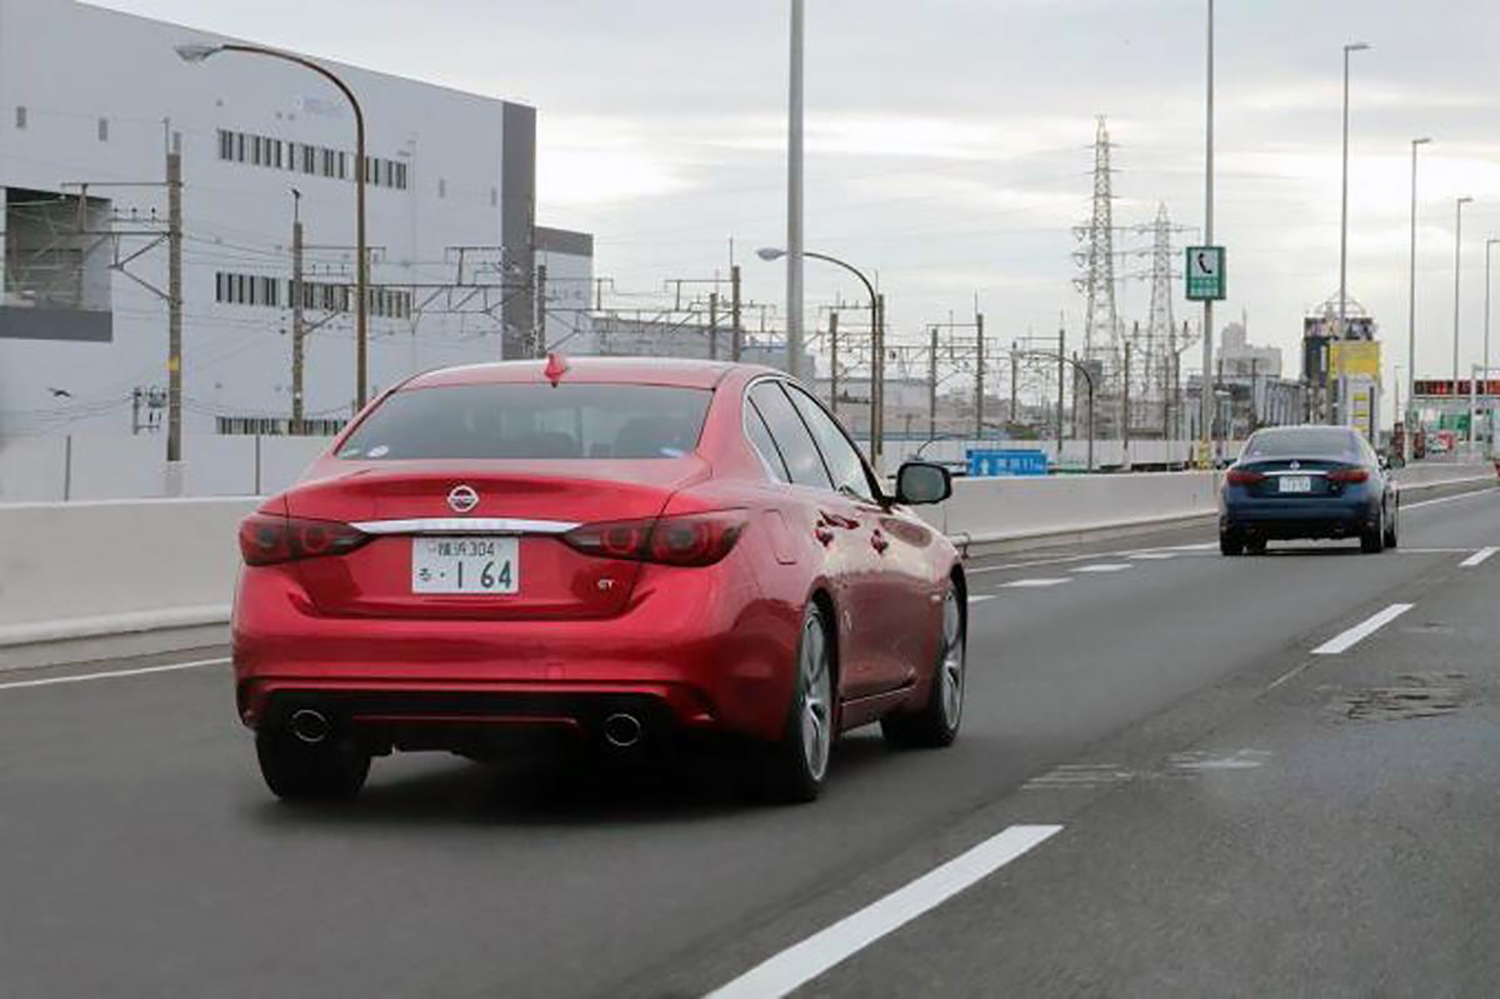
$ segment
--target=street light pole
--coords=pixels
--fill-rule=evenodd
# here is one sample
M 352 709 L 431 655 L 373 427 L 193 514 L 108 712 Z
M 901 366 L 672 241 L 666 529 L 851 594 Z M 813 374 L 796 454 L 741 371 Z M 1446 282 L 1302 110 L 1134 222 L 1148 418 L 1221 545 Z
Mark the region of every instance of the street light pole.
M 804 108 L 803 75 L 804 0 L 791 0 L 788 156 L 787 244 L 787 328 L 786 333 L 787 371 L 794 379 L 801 376 L 801 356 L 803 340 L 804 273 L 803 214 L 803 115 Z
M 1214 0 L 1208 0 L 1207 37 L 1206 149 L 1205 172 L 1205 244 L 1212 246 L 1214 241 L 1214 101 L 1215 68 Z M 1210 385 L 1213 362 L 1213 301 L 1205 298 L 1203 313 L 1202 377 L 1200 405 L 1200 443 L 1202 464 L 1207 465 L 1210 452 L 1210 425 L 1213 401 L 1210 396 Z
M 1456 399 L 1459 393 L 1460 357 L 1460 331 L 1461 327 L 1460 316 L 1462 225 L 1463 209 L 1465 205 L 1473 202 L 1474 198 L 1465 196 L 1456 199 L 1454 313 L 1454 329 L 1452 359 L 1453 395 Z
M 1488 390 L 1490 367 L 1490 351 L 1492 248 L 1500 243 L 1500 239 L 1491 238 L 1486 241 L 1485 290 L 1484 307 L 1484 322 L 1482 356 L 1483 377 L 1485 381 L 1486 396 L 1488 396 Z M 1490 411 L 1490 406 L 1486 404 L 1486 411 Z
M 366 226 L 366 173 L 367 169 L 365 123 L 361 105 L 352 90 L 334 73 L 318 63 L 295 54 L 267 47 L 237 43 L 219 44 L 186 44 L 175 47 L 178 54 L 185 62 L 200 63 L 221 52 L 231 52 L 262 56 L 297 64 L 323 77 L 339 90 L 353 108 L 356 130 L 356 154 L 355 158 L 356 202 L 357 285 L 356 294 L 356 410 L 363 408 L 368 398 L 368 302 L 369 280 Z
M 1338 313 L 1338 339 L 1345 339 L 1347 312 L 1347 260 L 1348 238 L 1349 138 L 1350 82 L 1350 57 L 1353 52 L 1364 51 L 1370 48 L 1368 44 L 1360 42 L 1343 45 L 1343 105 L 1342 128 L 1342 163 L 1339 294 Z
M 1416 252 L 1417 244 L 1417 171 L 1419 147 L 1431 142 L 1430 138 L 1411 139 L 1411 210 L 1409 272 L 1409 317 L 1407 371 L 1407 411 L 1404 418 L 1403 451 L 1403 461 L 1408 462 L 1414 457 L 1414 438 L 1417 416 L 1414 388 L 1416 366 L 1415 353 L 1416 332 L 1415 313 Z
M 871 462 L 879 473 L 883 454 L 883 425 L 882 417 L 883 388 L 883 296 L 878 294 L 872 282 L 857 268 L 842 259 L 818 252 L 804 251 L 803 257 L 819 260 L 842 268 L 856 277 L 864 286 L 869 296 L 872 327 L 871 394 L 870 406 Z M 756 255 L 765 261 L 771 262 L 790 255 L 787 250 L 779 248 L 760 248 Z

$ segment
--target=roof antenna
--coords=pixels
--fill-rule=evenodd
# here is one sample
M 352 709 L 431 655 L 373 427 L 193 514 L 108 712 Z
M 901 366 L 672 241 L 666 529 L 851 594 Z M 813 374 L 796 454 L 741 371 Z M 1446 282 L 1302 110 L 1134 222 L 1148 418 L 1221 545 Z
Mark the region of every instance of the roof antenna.
M 558 385 L 563 375 L 570 369 L 566 357 L 560 352 L 550 352 L 547 357 L 547 361 L 543 373 L 554 388 Z

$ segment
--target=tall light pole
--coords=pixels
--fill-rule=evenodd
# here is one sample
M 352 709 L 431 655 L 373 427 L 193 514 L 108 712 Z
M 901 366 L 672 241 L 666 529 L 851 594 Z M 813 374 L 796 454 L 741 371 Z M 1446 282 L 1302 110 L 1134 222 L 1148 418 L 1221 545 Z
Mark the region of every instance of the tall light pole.
M 871 462 L 878 473 L 883 471 L 881 464 L 883 456 L 883 423 L 882 419 L 883 387 L 879 384 L 882 379 L 882 365 L 884 346 L 883 310 L 881 297 L 864 273 L 844 260 L 826 254 L 805 250 L 803 256 L 835 265 L 854 275 L 864 286 L 869 296 L 872 328 L 871 398 L 870 407 Z M 768 247 L 756 250 L 760 259 L 771 262 L 790 255 L 786 249 Z M 836 367 L 837 357 L 832 362 Z
M 1467 196 L 1456 198 L 1454 316 L 1454 329 L 1452 359 L 1453 395 L 1456 399 L 1459 393 L 1460 355 L 1460 313 L 1462 226 L 1463 209 L 1465 205 L 1473 202 L 1474 198 Z
M 1416 337 L 1415 304 L 1417 229 L 1417 169 L 1419 148 L 1431 142 L 1430 137 L 1411 139 L 1411 222 L 1410 227 L 1408 339 L 1407 368 L 1407 411 L 1404 418 L 1403 461 L 1409 462 L 1414 455 L 1414 439 L 1417 416 L 1414 388 L 1416 367 L 1415 350 Z
M 1205 244 L 1212 246 L 1214 240 L 1214 0 L 1208 0 L 1207 35 L 1206 151 L 1205 188 Z M 1211 451 L 1211 431 L 1213 415 L 1213 301 L 1207 298 L 1204 302 L 1203 322 L 1202 377 L 1200 396 L 1200 444 L 1203 464 L 1207 465 Z
M 353 109 L 356 129 L 356 154 L 355 158 L 357 273 L 356 308 L 356 410 L 363 408 L 368 398 L 368 296 L 369 281 L 366 230 L 366 148 L 365 125 L 362 107 L 351 89 L 334 73 L 318 63 L 295 54 L 261 46 L 236 43 L 218 44 L 184 44 L 176 47 L 177 54 L 188 63 L 201 63 L 222 51 L 268 57 L 297 64 L 325 78 L 341 92 Z
M 1347 302 L 1348 197 L 1349 179 L 1349 120 L 1350 98 L 1350 54 L 1371 48 L 1367 43 L 1359 42 L 1343 45 L 1342 183 L 1341 202 L 1340 263 L 1338 317 L 1338 337 L 1343 340 L 1346 332 Z
M 1484 322 L 1482 356 L 1482 374 L 1486 391 L 1488 387 L 1490 371 L 1490 351 L 1492 248 L 1500 243 L 1500 239 L 1488 238 L 1485 245 L 1485 256 L 1486 262 L 1485 273 Z M 1485 411 L 1491 410 L 1487 403 Z M 1471 424 L 1471 435 L 1473 429 Z M 1487 391 L 1483 394 L 1488 395 Z
M 787 249 L 787 306 L 786 315 L 787 371 L 794 379 L 801 376 L 801 358 L 803 339 L 804 273 L 803 216 L 803 114 L 804 109 L 803 76 L 804 0 L 791 0 L 788 150 Z

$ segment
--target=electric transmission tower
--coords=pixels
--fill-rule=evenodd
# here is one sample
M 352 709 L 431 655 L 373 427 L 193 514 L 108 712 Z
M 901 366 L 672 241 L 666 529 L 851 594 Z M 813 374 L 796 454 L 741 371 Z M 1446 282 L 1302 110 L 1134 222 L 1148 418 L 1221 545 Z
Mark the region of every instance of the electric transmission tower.
M 1092 215 L 1087 224 L 1075 228 L 1075 234 L 1083 246 L 1074 254 L 1083 271 L 1074 283 L 1086 296 L 1084 343 L 1085 357 L 1092 357 L 1097 346 L 1117 347 L 1119 332 L 1115 293 L 1114 236 L 1112 205 L 1112 172 L 1110 161 L 1112 147 L 1105 116 L 1098 116 L 1094 149 Z

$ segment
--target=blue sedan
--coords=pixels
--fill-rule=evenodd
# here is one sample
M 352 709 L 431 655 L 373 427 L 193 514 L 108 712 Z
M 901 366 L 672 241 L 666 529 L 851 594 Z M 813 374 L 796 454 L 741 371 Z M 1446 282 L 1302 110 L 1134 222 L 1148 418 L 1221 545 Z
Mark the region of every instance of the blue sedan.
M 1255 432 L 1247 442 L 1240 458 L 1227 472 L 1221 496 L 1220 549 L 1225 556 L 1263 553 L 1269 539 L 1358 538 L 1364 553 L 1377 553 L 1397 545 L 1400 495 L 1389 470 L 1362 435 L 1351 429 L 1332 426 L 1273 427 Z

